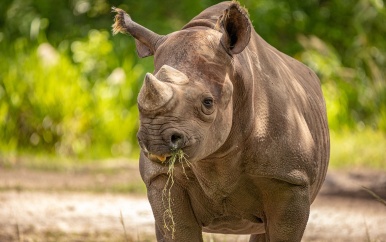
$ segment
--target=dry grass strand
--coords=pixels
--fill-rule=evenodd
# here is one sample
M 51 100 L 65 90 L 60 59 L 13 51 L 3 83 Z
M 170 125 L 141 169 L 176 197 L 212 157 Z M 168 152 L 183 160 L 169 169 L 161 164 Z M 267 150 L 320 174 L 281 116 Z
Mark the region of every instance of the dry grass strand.
M 363 186 L 362 189 L 363 189 L 376 199 L 378 201 L 384 205 L 386 206 L 386 200 L 383 199 L 378 195 L 368 188 Z
M 167 171 L 168 178 L 163 189 L 162 194 L 162 202 L 165 209 L 163 216 L 164 228 L 171 232 L 173 240 L 174 238 L 174 234 L 176 230 L 176 224 L 174 220 L 172 209 L 172 204 L 171 189 L 174 184 L 174 173 L 175 163 L 177 162 L 181 163 L 183 171 L 187 179 L 189 179 L 186 173 L 184 162 L 189 168 L 191 164 L 186 157 L 186 155 L 181 149 L 172 153 L 172 155 L 168 162 L 168 173 Z

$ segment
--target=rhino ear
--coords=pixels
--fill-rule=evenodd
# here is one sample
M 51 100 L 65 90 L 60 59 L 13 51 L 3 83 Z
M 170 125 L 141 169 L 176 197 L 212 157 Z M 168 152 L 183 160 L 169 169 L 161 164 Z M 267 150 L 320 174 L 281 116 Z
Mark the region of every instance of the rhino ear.
M 116 12 L 116 14 L 113 26 L 113 34 L 117 34 L 119 32 L 132 35 L 135 39 L 136 47 L 138 56 L 142 58 L 153 55 L 160 44 L 165 40 L 165 36 L 159 35 L 133 21 L 129 15 L 121 9 L 112 7 L 112 12 Z
M 154 55 L 154 52 L 144 44 L 140 41 L 136 39 L 135 41 L 137 54 L 140 58 L 142 58 Z
M 248 17 L 248 14 L 246 10 L 240 6 L 237 2 L 233 2 L 224 12 L 218 23 L 218 27 L 222 28 L 223 35 L 221 39 L 222 44 L 229 54 L 237 54 L 243 51 L 248 44 L 250 40 L 251 32 L 251 23 Z

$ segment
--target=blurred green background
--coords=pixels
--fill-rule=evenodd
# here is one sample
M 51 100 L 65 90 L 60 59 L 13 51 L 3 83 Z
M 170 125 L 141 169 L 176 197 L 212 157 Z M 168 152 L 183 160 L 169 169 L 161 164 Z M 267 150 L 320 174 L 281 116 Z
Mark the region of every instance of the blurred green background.
M 202 10 L 218 2 L 213 0 L 154 0 L 128 1 L 108 0 L 63 0 L 59 1 L 37 0 L 11 0 L 0 2 L 0 165 L 11 165 L 18 161 L 17 157 L 52 157 L 79 162 L 102 160 L 113 157 L 138 157 L 138 148 L 135 136 L 138 126 L 138 114 L 136 106 L 136 99 L 144 74 L 152 71 L 152 58 L 140 59 L 136 56 L 134 41 L 131 37 L 121 35 L 111 36 L 112 19 L 111 6 L 119 7 L 129 12 L 135 21 L 163 35 L 179 29 Z M 310 66 L 320 77 L 327 105 L 332 142 L 331 163 L 333 167 L 366 167 L 386 169 L 386 82 L 385 78 L 386 60 L 386 11 L 383 0 L 311 0 L 307 1 L 269 0 L 245 0 L 240 2 L 248 9 L 255 29 L 263 38 L 278 49 Z

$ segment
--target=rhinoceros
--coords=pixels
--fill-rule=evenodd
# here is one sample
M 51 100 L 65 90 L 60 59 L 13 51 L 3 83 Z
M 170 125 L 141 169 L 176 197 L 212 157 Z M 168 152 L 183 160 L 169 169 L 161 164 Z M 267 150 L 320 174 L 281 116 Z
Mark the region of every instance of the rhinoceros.
M 325 103 L 317 75 L 302 63 L 282 53 L 263 40 L 254 30 L 246 10 L 237 1 L 219 3 L 208 8 L 195 17 L 180 30 L 166 35 L 159 35 L 135 22 L 121 9 L 113 9 L 116 13 L 113 31 L 129 34 L 135 38 L 136 50 L 140 58 L 154 55 L 154 72 L 146 74 L 137 99 L 140 123 L 137 135 L 141 149 L 139 163 L 141 177 L 146 185 L 148 197 L 154 216 L 157 241 L 203 241 L 202 232 L 230 234 L 250 234 L 250 241 L 301 241 L 308 220 L 310 207 L 322 185 L 327 171 L 330 145 Z M 183 158 L 170 165 L 176 151 L 183 154 Z

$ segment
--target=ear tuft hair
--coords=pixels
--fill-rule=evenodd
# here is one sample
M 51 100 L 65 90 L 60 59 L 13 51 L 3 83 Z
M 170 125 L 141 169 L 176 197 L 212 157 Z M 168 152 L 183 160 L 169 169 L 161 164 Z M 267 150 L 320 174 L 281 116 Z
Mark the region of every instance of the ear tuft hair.
M 125 17 L 131 19 L 129 15 L 123 10 L 118 8 L 112 7 L 112 12 L 113 12 L 117 13 L 114 18 L 114 24 L 112 25 L 112 29 L 113 35 L 115 35 L 119 33 L 129 34 L 128 30 L 127 32 L 127 27 L 125 23 Z
M 246 18 L 249 18 L 249 12 L 247 8 L 241 5 L 239 1 L 235 0 L 232 0 L 232 3 L 236 4 L 240 12 L 244 14 Z

